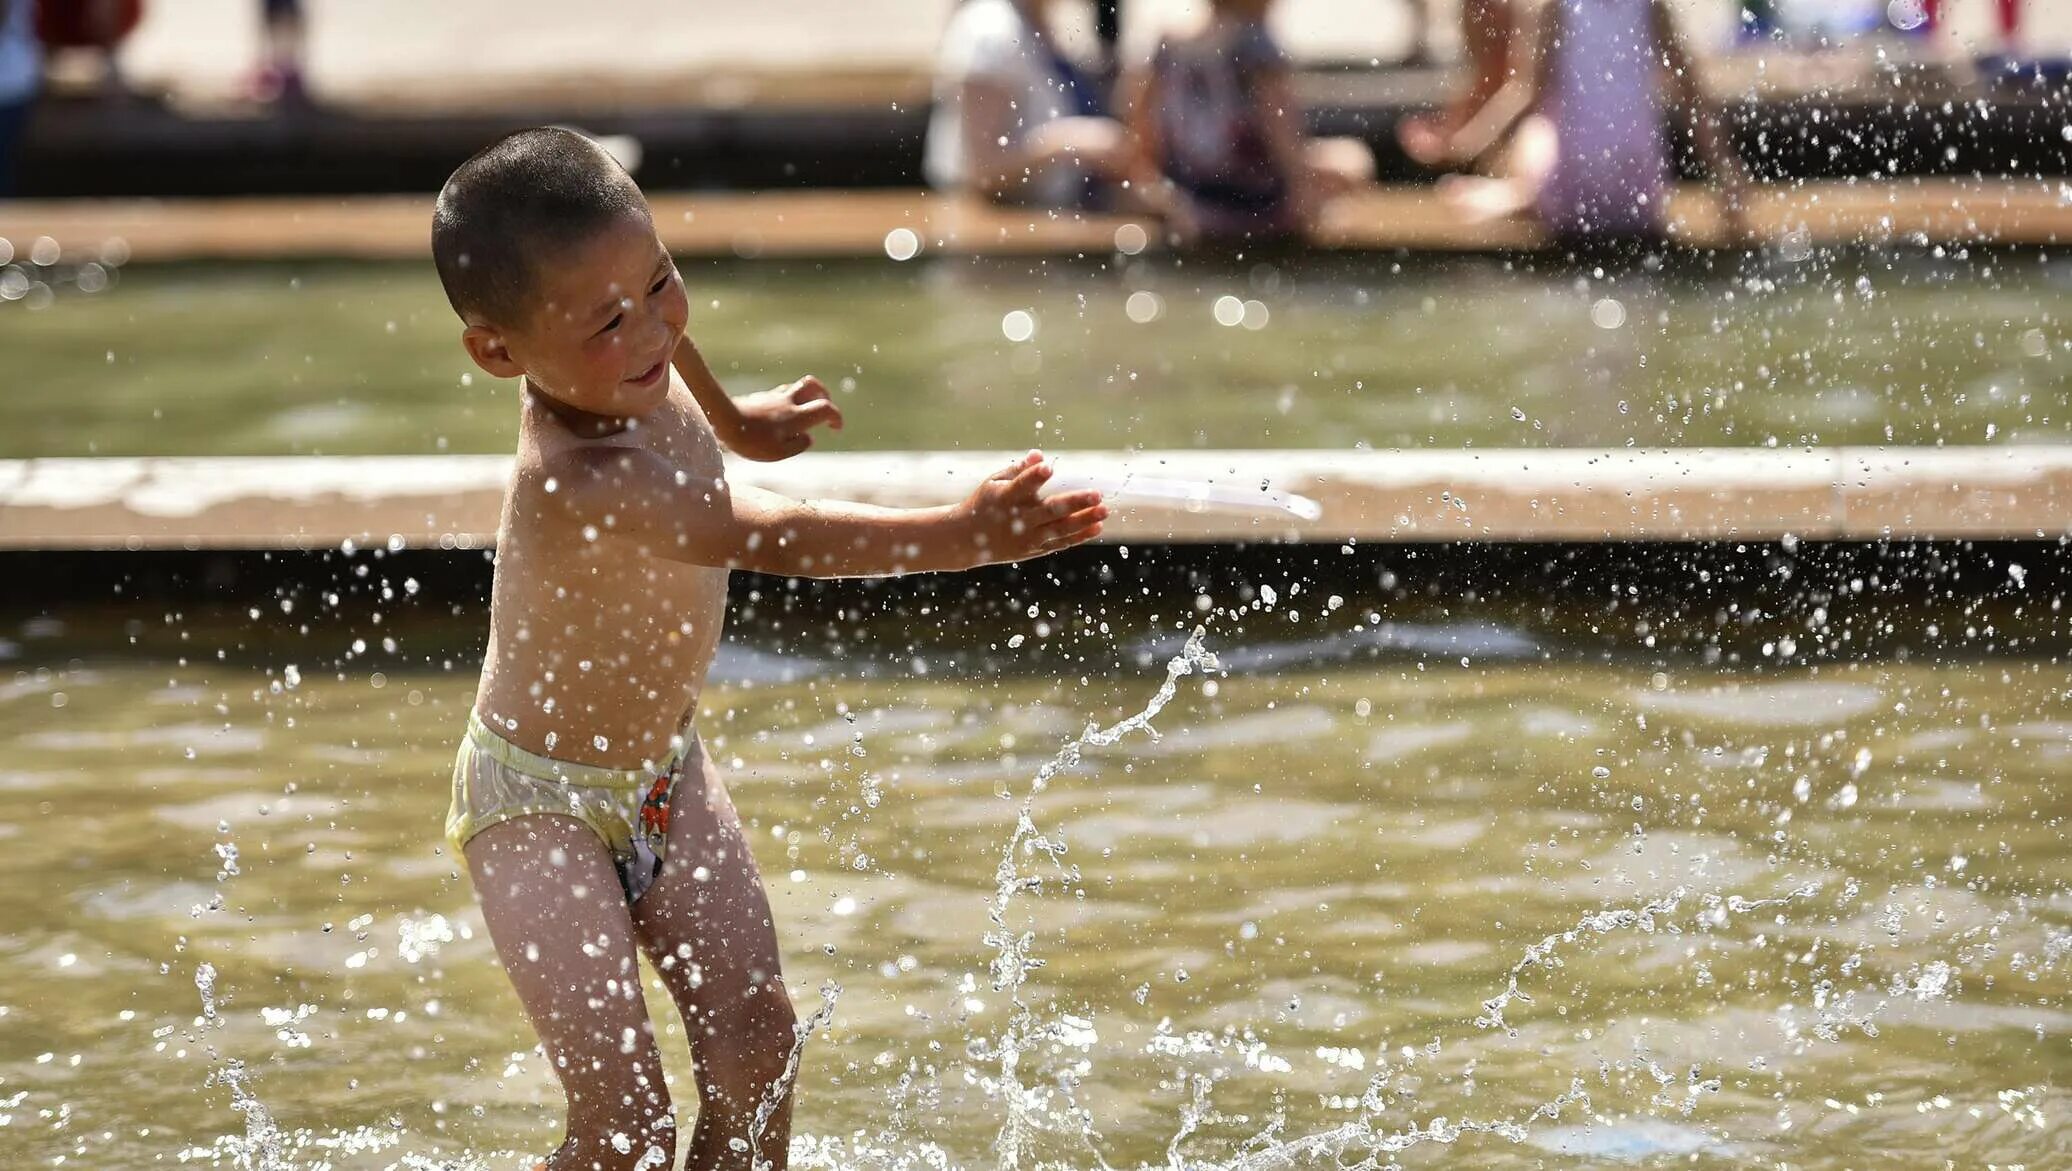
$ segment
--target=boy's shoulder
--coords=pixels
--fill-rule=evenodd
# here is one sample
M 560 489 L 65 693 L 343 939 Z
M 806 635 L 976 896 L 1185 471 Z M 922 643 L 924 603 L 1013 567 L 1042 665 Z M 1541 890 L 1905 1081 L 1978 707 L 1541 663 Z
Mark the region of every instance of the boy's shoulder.
M 667 495 L 694 475 L 717 474 L 718 457 L 716 441 L 711 442 L 713 469 L 702 466 L 706 461 L 686 458 L 686 449 L 707 447 L 676 433 L 687 429 L 682 415 L 697 408 L 680 385 L 660 411 L 636 425 L 602 436 L 581 435 L 544 410 L 528 410 L 519 432 L 510 489 L 513 498 L 527 505 L 521 514 L 586 524 L 612 512 L 615 504 L 633 496 Z
M 601 493 L 612 483 L 622 484 L 639 471 L 638 462 L 654 457 L 625 433 L 593 438 L 580 436 L 550 417 L 537 419 L 530 411 L 519 431 L 509 488 L 512 500 L 522 506 L 510 515 L 536 523 L 575 520 L 592 509 Z

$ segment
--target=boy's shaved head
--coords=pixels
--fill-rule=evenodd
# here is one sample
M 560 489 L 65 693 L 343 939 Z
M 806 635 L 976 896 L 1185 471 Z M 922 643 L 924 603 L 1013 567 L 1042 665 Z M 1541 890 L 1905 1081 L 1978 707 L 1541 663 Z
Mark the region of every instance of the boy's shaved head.
M 529 312 L 536 264 L 558 247 L 579 241 L 606 224 L 629 215 L 648 216 L 647 204 L 635 182 L 611 155 L 582 135 L 555 127 L 517 131 L 488 145 L 460 166 L 444 184 L 435 207 L 432 235 L 433 258 L 449 300 L 463 320 L 514 326 Z

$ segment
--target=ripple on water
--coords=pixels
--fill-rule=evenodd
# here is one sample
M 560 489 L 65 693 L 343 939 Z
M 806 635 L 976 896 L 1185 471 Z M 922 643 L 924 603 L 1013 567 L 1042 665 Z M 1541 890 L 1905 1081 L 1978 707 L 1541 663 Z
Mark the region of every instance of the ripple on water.
M 1680 887 L 1701 891 L 1741 891 L 1758 887 L 1769 867 L 1736 840 L 1722 836 L 1685 832 L 1655 831 L 1633 843 L 1623 843 L 1591 859 L 1589 871 L 1570 874 L 1556 885 L 1566 893 L 1587 897 L 1627 901 L 1665 896 Z
M 192 907 L 208 905 L 220 889 L 216 884 L 194 881 L 143 882 L 134 879 L 122 880 L 87 891 L 78 898 L 80 909 L 87 914 L 104 919 L 125 922 L 187 920 Z
M 1905 783 L 1893 790 L 1886 799 L 1875 803 L 1873 807 L 1902 811 L 1957 812 L 1973 812 L 1994 807 L 1997 803 L 1985 794 L 1983 783 L 1975 781 L 1935 779 L 1924 778 Z
M 1883 691 L 1869 684 L 1814 680 L 1771 683 L 1730 684 L 1699 691 L 1632 691 L 1631 703 L 1644 710 L 1697 721 L 1719 722 L 1756 727 L 1830 727 L 1876 710 L 1883 701 Z
M 1396 951 L 1395 956 L 1398 962 L 1424 967 L 1449 967 L 1482 960 L 1494 953 L 1494 948 L 1486 942 L 1434 939 L 1407 944 Z
M 1465 723 L 1423 725 L 1405 724 L 1382 728 L 1370 736 L 1366 750 L 1366 759 L 1374 763 L 1395 762 L 1428 750 L 1461 743 L 1469 738 L 1473 729 Z
M 1895 747 L 1895 753 L 1903 756 L 1919 753 L 1939 752 L 1966 744 L 1976 737 L 1972 730 L 1964 728 L 1941 728 L 1919 732 L 1901 739 Z
M 1301 743 L 1330 735 L 1339 723 L 1333 712 L 1317 705 L 1299 704 L 1224 718 L 1210 723 L 1185 725 L 1154 740 L 1131 741 L 1127 750 L 1137 756 L 1169 756 Z
M 1104 790 L 1101 810 L 1060 819 L 1063 836 L 1074 845 L 1125 850 L 1135 841 L 1150 838 L 1186 840 L 1199 847 L 1235 848 L 1272 842 L 1304 841 L 1331 835 L 1338 826 L 1355 821 L 1362 813 L 1361 807 L 1276 797 L 1269 804 L 1257 801 L 1232 803 L 1217 787 L 1199 782 L 1155 787 L 1139 786 Z
M 1696 1128 L 1656 1119 L 1632 1119 L 1614 1123 L 1600 1122 L 1587 1125 L 1547 1127 L 1533 1130 L 1527 1141 L 1543 1150 L 1559 1155 L 1630 1162 L 1655 1159 L 1659 1156 L 1689 1155 L 1718 1147 L 1712 1136 Z
M 1284 671 L 1376 658 L 1386 654 L 1436 655 L 1451 658 L 1468 656 L 1474 659 L 1520 661 L 1538 657 L 1541 645 L 1523 632 L 1485 621 L 1435 624 L 1385 622 L 1364 629 L 1336 632 L 1320 638 L 1280 643 L 1253 643 L 1217 649 L 1219 664 L 1232 674 Z M 1177 654 L 1184 640 L 1174 635 L 1141 642 L 1135 650 L 1147 662 Z
M 28 793 L 77 791 L 91 784 L 95 774 L 84 770 L 65 769 L 61 770 L 0 770 L 0 792 L 23 792 Z
M 117 753 L 141 749 L 171 748 L 192 750 L 198 755 L 250 754 L 262 751 L 266 741 L 265 733 L 258 728 L 187 723 L 143 727 L 121 730 L 87 729 L 51 729 L 21 737 L 18 743 L 25 747 L 43 750 Z
M 1567 708 L 1537 706 L 1520 709 L 1517 716 L 1519 731 L 1527 736 L 1581 738 L 1596 734 L 1600 727 L 1597 723 L 1583 714 Z
M 152 813 L 159 819 L 184 828 L 212 832 L 221 824 L 228 823 L 235 829 L 244 823 L 263 818 L 278 822 L 290 816 L 300 819 L 304 815 L 326 819 L 336 817 L 344 808 L 342 803 L 332 798 L 241 790 L 220 794 L 192 802 L 153 806 Z

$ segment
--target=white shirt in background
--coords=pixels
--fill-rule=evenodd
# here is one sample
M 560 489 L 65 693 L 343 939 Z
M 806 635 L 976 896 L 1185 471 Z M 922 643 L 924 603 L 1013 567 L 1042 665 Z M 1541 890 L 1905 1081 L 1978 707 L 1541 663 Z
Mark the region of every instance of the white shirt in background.
M 965 0 L 951 16 L 938 54 L 933 87 L 934 103 L 924 147 L 924 171 L 929 184 L 939 189 L 960 189 L 967 183 L 970 167 L 965 155 L 963 113 L 959 96 L 965 82 L 981 80 L 1003 89 L 1013 97 L 1019 117 L 1016 141 L 1048 122 L 1077 113 L 1077 107 L 1065 93 L 1066 84 L 1033 29 L 1011 0 Z M 1075 167 L 1054 167 L 1038 174 L 1023 191 L 1020 201 L 1055 206 L 1076 205 L 1083 189 L 1082 175 Z

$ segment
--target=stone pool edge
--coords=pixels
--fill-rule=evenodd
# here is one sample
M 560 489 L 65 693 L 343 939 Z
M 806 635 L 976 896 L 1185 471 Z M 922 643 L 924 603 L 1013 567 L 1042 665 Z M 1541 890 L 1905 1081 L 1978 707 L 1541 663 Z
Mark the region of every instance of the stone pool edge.
M 1299 493 L 1322 507 L 1318 519 L 1121 501 L 1103 541 L 1113 544 L 1672 542 L 1701 541 L 2072 540 L 2072 447 L 1920 447 L 1610 449 L 1109 451 L 1054 453 L 1062 477 L 1112 479 L 1130 475 L 1214 482 L 1229 489 Z M 354 547 L 477 549 L 492 545 L 510 458 L 491 455 L 62 458 L 0 461 L 0 550 L 288 550 Z M 946 503 L 1017 452 L 814 452 L 779 465 L 730 463 L 735 481 L 800 495 L 900 505 Z

